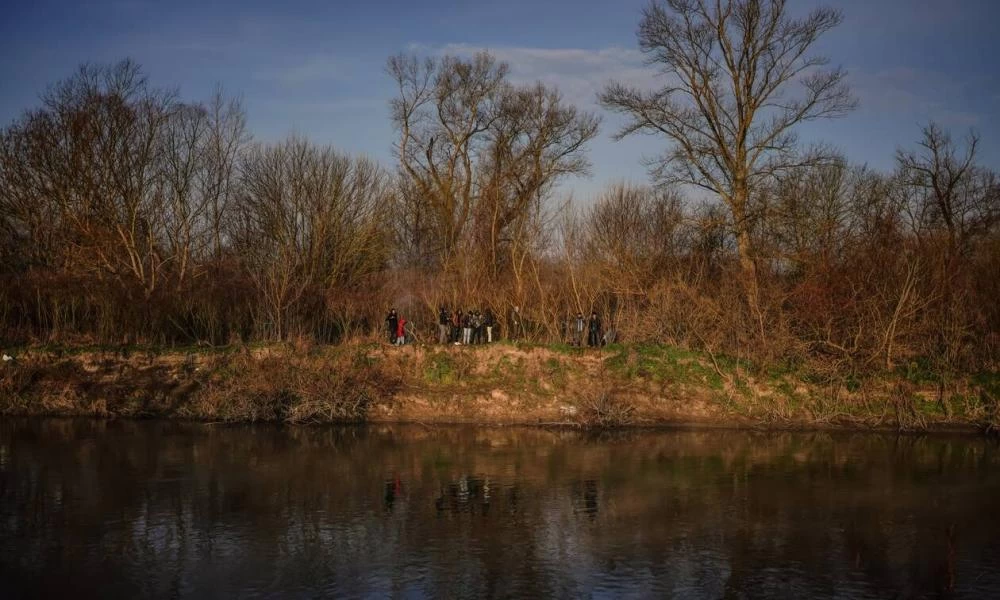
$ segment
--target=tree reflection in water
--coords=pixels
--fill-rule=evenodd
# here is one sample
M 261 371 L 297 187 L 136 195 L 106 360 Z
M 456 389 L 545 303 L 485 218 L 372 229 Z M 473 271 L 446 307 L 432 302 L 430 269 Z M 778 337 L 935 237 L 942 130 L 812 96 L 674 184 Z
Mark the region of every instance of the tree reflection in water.
M 0 424 L 0 560 L 5 596 L 204 597 L 247 595 L 383 597 L 599 596 L 668 597 L 997 597 L 1000 593 L 1000 531 L 995 504 L 1000 485 L 996 443 L 979 438 L 696 431 L 629 432 L 622 435 L 519 429 L 372 426 L 365 428 L 288 428 L 74 420 L 7 420 Z

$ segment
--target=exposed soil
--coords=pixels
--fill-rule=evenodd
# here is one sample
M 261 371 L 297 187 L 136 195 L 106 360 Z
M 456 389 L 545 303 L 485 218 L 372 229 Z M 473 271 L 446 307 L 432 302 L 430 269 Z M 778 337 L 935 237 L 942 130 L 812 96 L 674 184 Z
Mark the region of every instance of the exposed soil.
M 898 382 L 876 382 L 861 390 L 833 389 L 787 378 L 767 380 L 720 370 L 717 364 L 693 353 L 662 347 L 587 349 L 504 344 L 472 347 L 446 346 L 351 344 L 338 346 L 296 348 L 284 345 L 173 352 L 95 350 L 70 352 L 41 348 L 30 349 L 0 366 L 0 410 L 1 414 L 157 418 L 221 421 L 474 423 L 497 425 L 638 426 L 664 425 L 791 428 L 842 427 L 877 429 L 985 429 L 996 417 L 995 407 L 976 401 L 972 384 L 965 395 L 942 401 L 932 390 L 910 385 L 902 395 Z

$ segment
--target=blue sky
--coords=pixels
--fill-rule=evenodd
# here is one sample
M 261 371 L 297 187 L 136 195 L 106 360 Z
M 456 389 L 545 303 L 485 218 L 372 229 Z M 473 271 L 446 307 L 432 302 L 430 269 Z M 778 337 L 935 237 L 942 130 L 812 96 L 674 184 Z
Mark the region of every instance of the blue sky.
M 61 2 L 35 0 L 7 6 L 0 27 L 0 122 L 7 124 L 36 103 L 47 85 L 71 74 L 81 62 L 113 62 L 129 56 L 141 63 L 156 86 L 178 88 L 185 100 L 206 99 L 217 84 L 244 98 L 252 131 L 258 140 L 275 140 L 294 132 L 345 151 L 367 154 L 390 166 L 393 136 L 387 106 L 394 89 L 383 68 L 387 56 L 402 51 L 467 53 L 485 47 L 510 63 L 517 81 L 541 80 L 559 86 L 568 100 L 598 113 L 594 95 L 611 77 L 644 85 L 653 77 L 637 51 L 635 31 L 644 0 L 515 0 L 484 2 L 452 0 L 353 2 L 330 0 L 156 2 L 140 0 Z M 853 161 L 888 170 L 896 147 L 911 146 L 919 138 L 921 125 L 932 119 L 959 135 L 973 127 L 982 134 L 981 163 L 1000 169 L 1000 69 L 997 65 L 1000 3 L 992 0 L 832 0 L 822 3 L 842 9 L 846 22 L 818 42 L 816 50 L 847 69 L 861 108 L 846 118 L 809 125 L 800 131 L 803 142 L 830 142 Z M 616 118 L 606 114 L 600 137 L 592 145 L 593 176 L 563 188 L 586 200 L 608 182 L 624 179 L 646 181 L 640 158 L 663 149 L 663 141 L 644 137 L 612 142 Z M 795 12 L 820 4 L 813 0 L 790 0 Z

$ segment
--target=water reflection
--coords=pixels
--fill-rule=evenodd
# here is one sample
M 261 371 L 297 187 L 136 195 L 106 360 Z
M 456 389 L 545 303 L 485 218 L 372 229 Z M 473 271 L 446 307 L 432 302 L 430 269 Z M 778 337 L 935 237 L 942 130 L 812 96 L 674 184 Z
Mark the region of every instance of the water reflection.
M 571 491 L 574 513 L 587 515 L 592 520 L 596 518 L 598 511 L 598 485 L 596 480 L 590 479 L 581 482 L 574 482 Z
M 363 428 L 290 428 L 61 420 L 13 420 L 0 423 L 0 572 L 6 597 L 180 597 L 256 596 L 419 597 L 997 597 L 1000 593 L 1000 517 L 994 508 L 1000 481 L 996 444 L 979 438 L 728 432 L 640 432 L 596 436 L 565 431 L 384 426 Z

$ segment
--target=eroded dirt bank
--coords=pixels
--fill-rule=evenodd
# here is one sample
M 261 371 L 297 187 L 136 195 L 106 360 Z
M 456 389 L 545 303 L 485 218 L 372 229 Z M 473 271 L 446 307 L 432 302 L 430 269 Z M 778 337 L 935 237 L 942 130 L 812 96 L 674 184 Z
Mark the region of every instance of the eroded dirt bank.
M 754 375 L 741 366 L 668 346 L 613 346 L 601 350 L 504 344 L 474 347 L 413 345 L 400 348 L 374 344 L 306 347 L 277 346 L 178 351 L 34 348 L 19 353 L 16 360 L 0 364 L 0 412 L 6 414 L 188 419 L 210 421 L 281 421 L 293 423 L 370 421 L 595 426 L 664 425 L 887 428 L 913 430 L 962 428 L 988 430 L 998 422 L 994 379 L 968 378 L 943 395 L 938 386 L 905 380 L 874 380 L 859 384 L 813 380 L 799 373 Z

